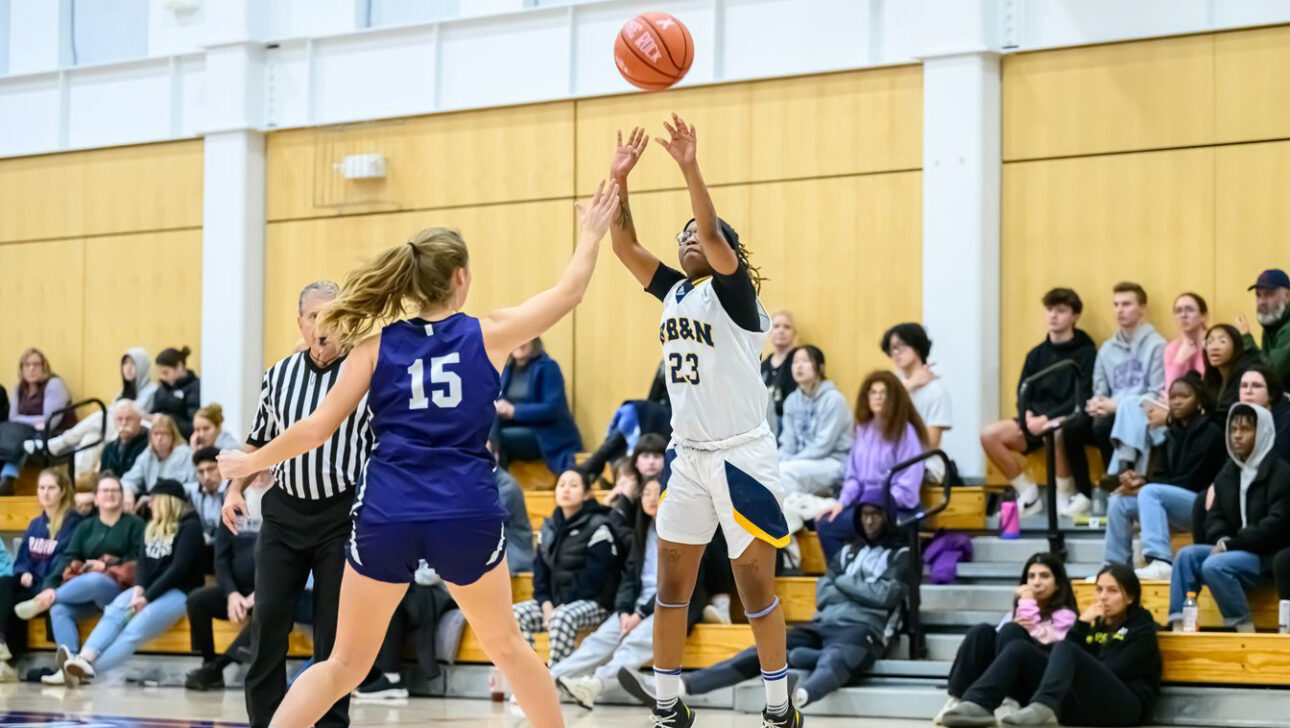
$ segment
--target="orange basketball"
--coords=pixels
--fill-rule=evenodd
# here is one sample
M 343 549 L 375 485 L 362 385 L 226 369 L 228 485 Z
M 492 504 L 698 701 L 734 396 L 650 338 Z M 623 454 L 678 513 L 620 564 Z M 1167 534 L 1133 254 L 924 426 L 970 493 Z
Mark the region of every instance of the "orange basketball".
M 690 68 L 694 57 L 693 40 L 686 26 L 670 14 L 659 12 L 648 12 L 631 19 L 624 25 L 615 42 L 614 54 L 617 68 L 627 81 L 644 91 L 658 91 L 670 87 L 683 78 Z

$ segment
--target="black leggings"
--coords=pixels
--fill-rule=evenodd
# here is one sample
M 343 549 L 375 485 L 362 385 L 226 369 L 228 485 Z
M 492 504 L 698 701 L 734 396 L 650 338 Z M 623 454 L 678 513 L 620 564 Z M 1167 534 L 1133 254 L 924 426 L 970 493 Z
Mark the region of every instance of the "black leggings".
M 961 698 L 993 712 L 1007 696 L 1023 704 L 1038 702 L 1051 708 L 1063 724 L 1100 727 L 1136 726 L 1142 723 L 1143 706 L 1138 696 L 1100 661 L 1075 643 L 1067 641 L 1056 643 L 1049 655 L 1031 641 L 1015 640 L 1006 646 L 983 674 Z
M 1275 579 L 1279 600 L 1290 600 L 1290 548 L 1286 548 L 1276 553 L 1273 562 L 1273 574 Z
M 1085 447 L 1090 444 L 1096 445 L 1101 452 L 1104 466 L 1109 466 L 1112 450 L 1110 436 L 1114 421 L 1114 416 L 1092 417 L 1082 412 L 1067 420 L 1061 427 L 1064 453 L 1077 489 L 1080 493 L 1091 497 L 1092 485 Z
M 16 604 L 34 597 L 36 593 L 34 589 L 22 587 L 18 576 L 2 576 L 0 580 L 0 641 L 6 642 L 15 658 L 25 654 L 28 642 L 28 623 L 15 615 L 13 609 Z
M 970 629 L 959 648 L 949 675 L 948 694 L 957 698 L 961 698 L 1010 644 L 1016 641 L 1028 642 L 1039 646 L 1022 625 L 1010 623 L 997 630 L 993 625 L 982 623 Z

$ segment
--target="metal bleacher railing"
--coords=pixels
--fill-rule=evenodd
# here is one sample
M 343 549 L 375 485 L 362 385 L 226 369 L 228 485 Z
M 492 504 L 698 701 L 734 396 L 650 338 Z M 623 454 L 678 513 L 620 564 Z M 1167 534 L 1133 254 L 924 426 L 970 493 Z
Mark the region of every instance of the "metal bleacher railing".
M 1019 425 L 1025 433 L 1027 407 L 1036 383 L 1067 369 L 1073 369 L 1075 373 L 1074 408 L 1070 414 L 1053 420 L 1058 426 L 1051 426 L 1042 433 L 1046 455 L 1046 502 L 1049 551 L 1065 561 L 1067 556 L 1064 533 L 1060 529 L 1058 523 L 1056 476 L 1056 458 L 1055 439 L 1058 427 L 1068 418 L 1083 414 L 1083 393 L 1081 384 L 1082 370 L 1074 360 L 1062 360 L 1028 377 L 1021 382 L 1017 400 Z

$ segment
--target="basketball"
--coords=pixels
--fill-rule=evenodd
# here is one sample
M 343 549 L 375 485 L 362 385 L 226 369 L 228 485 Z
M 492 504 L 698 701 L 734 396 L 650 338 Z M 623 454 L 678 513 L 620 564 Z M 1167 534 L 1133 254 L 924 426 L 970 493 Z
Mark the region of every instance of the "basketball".
M 615 62 L 619 71 L 628 82 L 644 91 L 660 91 L 670 87 L 682 79 L 688 71 L 694 59 L 694 49 L 692 37 L 686 26 L 670 14 L 650 11 L 628 21 L 617 36 L 614 50 Z

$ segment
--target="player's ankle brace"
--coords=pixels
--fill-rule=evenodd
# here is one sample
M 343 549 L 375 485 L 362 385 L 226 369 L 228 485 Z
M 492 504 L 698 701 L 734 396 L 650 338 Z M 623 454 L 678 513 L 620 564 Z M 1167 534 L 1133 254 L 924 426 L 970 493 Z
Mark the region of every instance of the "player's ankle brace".
M 745 616 L 750 620 L 764 617 L 773 612 L 780 604 L 780 599 L 777 595 L 769 606 L 762 610 L 757 612 L 751 612 L 745 611 Z
M 656 597 L 656 608 L 686 608 L 689 604 L 689 600 L 679 603 L 666 603 Z

